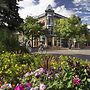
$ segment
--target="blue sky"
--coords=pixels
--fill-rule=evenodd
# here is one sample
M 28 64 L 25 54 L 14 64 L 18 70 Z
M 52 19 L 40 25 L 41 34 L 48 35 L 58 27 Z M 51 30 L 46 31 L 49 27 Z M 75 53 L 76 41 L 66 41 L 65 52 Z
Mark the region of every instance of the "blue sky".
M 37 16 L 45 12 L 46 7 L 50 4 L 51 4 L 56 13 L 60 14 L 64 16 L 69 17 L 73 14 L 74 14 L 80 17 L 83 23 L 85 23 L 90 24 L 90 0 L 24 0 L 20 2 L 19 1 L 19 6 L 23 7 L 24 8 L 19 10 L 20 15 L 22 18 L 26 18 L 27 15 L 32 16 Z

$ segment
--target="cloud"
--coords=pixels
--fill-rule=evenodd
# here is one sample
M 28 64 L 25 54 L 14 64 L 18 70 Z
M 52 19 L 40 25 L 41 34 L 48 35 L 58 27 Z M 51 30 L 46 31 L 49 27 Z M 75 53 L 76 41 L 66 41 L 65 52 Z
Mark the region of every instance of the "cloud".
M 74 5 L 75 4 L 78 4 L 89 1 L 90 0 L 73 0 Z
M 75 13 L 78 14 L 82 14 L 82 11 L 77 10 Z
M 87 28 L 90 29 L 90 25 L 88 25 Z
M 74 6 L 78 6 L 82 7 L 82 9 L 89 11 L 90 11 L 90 0 L 75 0 L 72 2 L 76 5 Z
M 82 22 L 85 23 L 89 24 L 90 22 L 90 0 L 74 0 L 73 2 L 76 7 L 76 8 L 73 9 L 77 15 L 80 15 Z
M 19 4 L 19 6 L 23 7 L 24 9 L 19 10 L 19 13 L 22 18 L 26 18 L 27 15 L 32 16 L 37 16 L 45 12 L 46 7 L 50 4 L 51 4 L 53 8 L 54 6 L 55 8 L 56 4 L 54 0 L 39 0 L 37 4 L 36 4 L 35 0 L 23 0 L 25 1 L 20 1 Z
M 69 17 L 74 14 L 76 14 L 71 10 L 67 10 L 63 4 L 61 7 L 57 7 L 55 11 L 61 15 L 68 17 Z
M 82 0 L 73 0 L 73 3 L 76 4 L 80 3 Z
M 82 19 L 83 24 L 84 23 L 90 24 L 89 20 L 90 22 L 90 16 L 82 16 L 81 21 Z
M 55 1 L 56 0 L 37 0 L 39 1 L 35 0 L 24 0 L 19 2 L 19 6 L 23 7 L 23 9 L 20 9 L 19 12 L 20 16 L 25 19 L 27 16 L 27 15 L 30 16 L 37 16 L 45 12 L 46 9 L 49 4 L 52 5 L 53 9 L 54 7 L 55 12 L 57 12 L 57 13 L 67 17 L 72 16 L 70 15 L 75 13 L 74 12 L 70 10 L 67 10 L 63 4 L 63 6 L 59 6 L 56 8 L 55 8 L 57 4 Z

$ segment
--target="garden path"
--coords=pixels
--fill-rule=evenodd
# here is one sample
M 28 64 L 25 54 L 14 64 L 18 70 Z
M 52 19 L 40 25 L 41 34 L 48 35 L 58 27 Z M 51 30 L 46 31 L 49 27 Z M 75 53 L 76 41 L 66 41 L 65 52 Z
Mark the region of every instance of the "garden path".
M 49 54 L 62 55 L 66 55 L 73 56 L 78 58 L 86 60 L 84 59 L 89 60 L 90 60 L 90 49 L 86 49 L 74 50 L 70 49 L 64 50 L 52 50 L 48 49 L 50 50 L 46 50 L 42 52 L 33 52 L 36 53 L 45 54 Z

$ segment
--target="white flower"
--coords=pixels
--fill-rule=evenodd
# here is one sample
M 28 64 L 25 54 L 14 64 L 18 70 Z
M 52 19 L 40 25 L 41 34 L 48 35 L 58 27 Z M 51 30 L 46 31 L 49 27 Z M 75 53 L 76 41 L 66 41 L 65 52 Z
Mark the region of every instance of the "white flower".
M 12 85 L 10 84 L 9 83 L 7 88 L 12 88 Z
M 41 67 L 39 70 L 40 73 L 43 73 L 44 71 L 43 67 L 42 69 Z
M 33 75 L 34 73 L 35 72 L 31 72 L 30 75 Z
M 45 85 L 41 83 L 40 84 L 40 90 L 45 90 L 46 89 L 46 85 Z
M 37 73 L 41 74 L 45 71 L 44 70 L 43 68 L 41 68 L 37 69 L 34 73 Z
M 30 75 L 30 73 L 28 71 L 24 76 L 26 77 Z
M 56 73 L 55 76 L 58 77 L 59 77 L 59 73 Z
M 31 88 L 30 90 L 37 90 L 35 88 Z
M 38 87 L 35 87 L 35 90 L 38 90 Z

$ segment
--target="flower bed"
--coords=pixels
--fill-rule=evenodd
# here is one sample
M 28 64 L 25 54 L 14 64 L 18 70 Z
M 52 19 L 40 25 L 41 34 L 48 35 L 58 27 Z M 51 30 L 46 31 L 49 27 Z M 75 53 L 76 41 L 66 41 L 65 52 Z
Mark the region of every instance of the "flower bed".
M 37 55 L 21 54 L 17 54 L 5 52 L 0 54 L 0 81 L 1 89 L 7 89 L 7 90 L 11 89 L 18 90 L 16 89 L 21 88 L 20 90 L 90 90 L 90 68 L 85 61 L 79 59 L 61 55 L 62 56 L 44 55 Z

